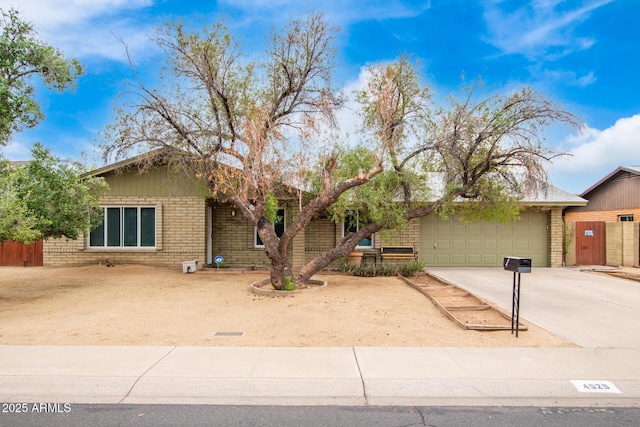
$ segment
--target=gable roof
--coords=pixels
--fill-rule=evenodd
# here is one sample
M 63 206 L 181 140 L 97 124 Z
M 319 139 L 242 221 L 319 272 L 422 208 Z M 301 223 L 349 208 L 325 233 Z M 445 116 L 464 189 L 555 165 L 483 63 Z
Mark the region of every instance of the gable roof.
M 581 197 L 561 189 L 551 184 L 547 184 L 544 188 L 533 189 L 524 194 L 520 202 L 525 205 L 534 206 L 584 206 L 589 202 Z M 427 199 L 435 200 L 439 198 L 445 191 L 446 184 L 443 173 L 431 172 L 427 174 L 427 179 L 430 195 Z
M 532 206 L 584 206 L 589 202 L 581 197 L 563 190 L 550 184 L 543 189 L 538 189 L 530 192 L 523 197 L 521 203 Z M 84 176 L 101 176 L 108 173 L 134 167 L 138 167 L 142 165 L 159 165 L 166 162 L 166 151 L 163 149 L 160 149 L 141 154 L 134 157 L 110 164 L 86 173 Z M 430 172 L 425 176 L 429 186 L 429 192 L 431 197 L 425 197 L 425 199 L 436 199 L 443 194 L 446 185 L 443 173 L 435 172 Z M 636 173 L 640 174 L 640 167 L 636 167 Z M 288 185 L 290 188 L 297 189 L 297 187 L 292 185 Z
M 110 172 L 119 171 L 133 167 L 140 167 L 144 164 L 154 163 L 163 161 L 164 155 L 164 149 L 159 149 L 144 153 L 119 161 L 101 167 L 82 174 L 82 177 L 91 177 L 102 176 Z
M 613 179 L 618 175 L 622 173 L 626 173 L 637 176 L 640 176 L 640 166 L 620 166 L 593 185 L 586 190 L 580 194 L 580 197 L 587 198 L 588 195 L 602 185 Z

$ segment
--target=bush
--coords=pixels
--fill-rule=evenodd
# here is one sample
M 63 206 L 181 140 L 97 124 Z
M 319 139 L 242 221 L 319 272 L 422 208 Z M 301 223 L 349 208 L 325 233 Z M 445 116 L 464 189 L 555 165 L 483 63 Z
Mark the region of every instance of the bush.
M 399 274 L 406 277 L 412 276 L 424 270 L 425 266 L 424 262 L 416 260 L 405 264 L 399 265 L 388 264 L 370 265 L 345 264 L 341 267 L 340 271 L 347 274 L 360 277 L 389 276 L 394 276 Z
M 425 263 L 419 260 L 415 260 L 408 263 L 404 264 L 399 267 L 399 271 L 400 275 L 407 277 L 412 276 L 419 272 L 423 271 L 425 267 Z
M 286 281 L 283 289 L 286 291 L 292 291 L 296 289 L 297 288 L 292 276 L 286 276 L 285 281 Z
M 360 268 L 360 266 L 356 264 L 345 263 L 340 267 L 339 271 L 343 272 L 344 273 L 350 274 L 355 270 L 359 268 Z
M 353 270 L 352 270 L 350 274 L 361 277 L 372 277 L 376 276 L 376 266 L 358 266 Z
M 376 267 L 378 277 L 379 276 L 396 276 L 398 273 L 398 266 L 391 264 L 381 264 Z

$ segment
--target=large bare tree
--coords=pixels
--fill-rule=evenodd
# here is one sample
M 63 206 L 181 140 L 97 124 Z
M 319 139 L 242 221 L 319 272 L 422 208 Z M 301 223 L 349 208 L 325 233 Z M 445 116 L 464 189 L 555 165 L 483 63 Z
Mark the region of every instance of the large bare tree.
M 543 146 L 540 131 L 553 120 L 574 123 L 576 118 L 527 88 L 508 97 L 495 96 L 477 102 L 471 90 L 460 101 L 453 97 L 445 108 L 433 105 L 428 87 L 421 83 L 414 66 L 404 57 L 391 64 L 370 67 L 368 84 L 358 95 L 363 121 L 362 143 L 353 147 L 337 135 L 335 114 L 345 101 L 331 86 L 334 55 L 332 44 L 335 32 L 321 15 L 314 14 L 272 35 L 263 63 L 246 62 L 239 44 L 220 23 L 195 34 L 187 32 L 181 24 L 169 24 L 158 32 L 157 43 L 167 52 L 168 64 L 162 71 L 161 89 L 151 89 L 136 80 L 117 113 L 117 120 L 105 134 L 104 147 L 106 155 L 124 156 L 133 149 L 143 152 L 162 147 L 170 162 L 191 169 L 207 183 L 214 198 L 234 204 L 256 227 L 271 263 L 271 284 L 277 289 L 282 289 L 290 276 L 300 285 L 336 259 L 346 256 L 364 238 L 380 230 L 401 228 L 409 220 L 434 213 L 450 212 L 457 201 L 466 200 L 464 214 L 475 219 L 497 215 L 502 219 L 517 216 L 516 200 L 530 183 L 545 182 L 544 163 L 557 154 Z M 358 209 L 360 225 L 357 232 L 345 236 L 335 247 L 307 263 L 300 271 L 292 272 L 289 259 L 293 238 L 317 216 L 330 214 L 337 220 Z M 277 199 L 295 196 L 298 209 L 279 238 L 276 233 Z M 443 184 L 440 192 L 430 191 L 434 176 Z

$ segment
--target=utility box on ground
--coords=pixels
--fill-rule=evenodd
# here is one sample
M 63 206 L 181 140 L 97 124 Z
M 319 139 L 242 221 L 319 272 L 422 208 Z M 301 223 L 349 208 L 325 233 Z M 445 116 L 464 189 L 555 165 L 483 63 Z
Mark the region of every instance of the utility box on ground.
M 184 261 L 182 264 L 182 269 L 184 274 L 189 273 L 194 273 L 197 271 L 198 267 L 198 261 Z

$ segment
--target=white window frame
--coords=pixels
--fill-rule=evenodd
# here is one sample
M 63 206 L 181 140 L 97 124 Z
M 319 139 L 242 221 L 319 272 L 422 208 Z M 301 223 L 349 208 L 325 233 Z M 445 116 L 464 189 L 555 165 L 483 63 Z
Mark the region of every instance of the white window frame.
M 356 249 L 373 249 L 375 246 L 374 237 L 373 233 L 370 237 L 371 243 L 371 245 L 361 246 L 360 241 L 356 247 Z M 341 226 L 341 233 L 343 239 L 345 236 L 345 223 L 346 218 L 343 218 Z M 358 218 L 356 218 L 356 230 L 359 231 L 360 224 L 359 223 Z M 352 213 L 359 215 L 359 211 L 352 211 Z
M 87 235 L 87 239 L 86 244 L 88 249 L 93 250 L 126 251 L 135 251 L 156 250 L 158 239 L 157 221 L 158 210 L 156 206 L 150 205 L 106 205 L 101 207 L 103 210 L 104 219 L 103 220 L 104 229 L 103 234 L 104 242 L 104 246 L 91 246 L 91 231 Z M 107 212 L 109 208 L 116 208 L 120 210 L 120 246 L 107 246 L 108 232 Z M 141 246 L 141 238 L 142 228 L 141 213 L 144 208 L 154 209 L 154 246 Z M 137 212 L 136 223 L 136 246 L 124 246 L 124 213 L 126 208 L 135 208 Z
M 258 233 L 257 228 L 258 227 L 254 226 L 254 234 L 253 232 L 254 240 L 254 248 L 259 249 L 264 249 L 266 245 L 262 244 L 262 245 L 258 244 Z M 278 206 L 277 211 L 282 211 L 283 231 L 283 233 L 286 229 L 286 208 L 284 207 L 279 207 Z
M 618 215 L 618 222 L 634 222 L 635 220 L 634 214 L 621 214 L 623 215 Z

